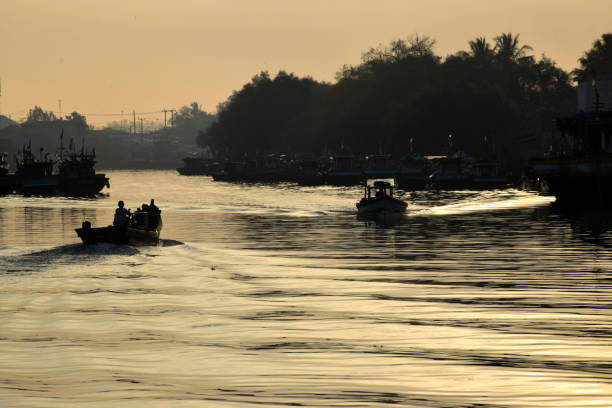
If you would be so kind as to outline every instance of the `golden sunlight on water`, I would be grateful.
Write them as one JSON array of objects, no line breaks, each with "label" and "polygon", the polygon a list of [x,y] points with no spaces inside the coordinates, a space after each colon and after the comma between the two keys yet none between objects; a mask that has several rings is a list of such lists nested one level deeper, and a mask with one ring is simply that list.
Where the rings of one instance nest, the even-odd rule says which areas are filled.
[{"label": "golden sunlight on water", "polygon": [[[357,219],[353,208],[362,191],[358,188],[234,185],[214,182],[204,177],[181,177],[171,172],[111,172],[111,195],[92,200],[0,197],[0,398],[5,406],[25,407],[108,406],[289,406],[524,407],[607,407],[612,405],[611,291],[610,222],[601,215],[565,214],[550,205],[551,199],[513,190],[489,192],[405,192],[410,213],[395,225],[384,227]],[[163,247],[126,247],[104,244],[86,247],[79,243],[73,229],[86,219],[97,225],[109,224],[117,199],[133,208],[154,197],[164,216]]]}]

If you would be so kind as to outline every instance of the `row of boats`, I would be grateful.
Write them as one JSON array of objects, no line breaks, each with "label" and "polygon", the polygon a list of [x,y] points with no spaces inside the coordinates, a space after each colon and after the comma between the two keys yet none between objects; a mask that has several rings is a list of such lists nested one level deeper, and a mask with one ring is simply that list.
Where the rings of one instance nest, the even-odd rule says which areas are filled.
[{"label": "row of boats", "polygon": [[253,159],[238,161],[215,161],[204,158],[185,158],[183,167],[176,169],[181,175],[209,175],[216,181],[269,183],[274,182],[294,182],[300,185],[338,185],[342,186],[361,185],[364,180],[378,178],[395,179],[400,187],[407,190],[420,190],[429,188],[448,189],[485,189],[504,188],[509,184],[509,178],[502,170],[499,162],[495,160],[473,160],[461,150],[449,156],[422,157],[410,155],[398,160],[389,155],[381,154],[369,155],[361,157],[350,154],[338,154],[315,159],[295,159],[285,155],[268,155]]},{"label": "row of boats", "polygon": [[[560,143],[561,147],[558,153],[539,158],[535,158],[530,161],[532,175],[546,185],[549,192],[555,196],[560,204],[577,205],[582,208],[607,207],[612,203],[612,111],[597,110],[589,113],[582,112],[575,116],[557,119],[557,125],[561,133]],[[365,177],[363,196],[356,204],[358,218],[371,219],[384,224],[393,223],[405,214],[408,204],[395,196],[397,172],[379,172],[370,174],[378,177]],[[84,243],[107,242],[136,244],[142,242],[152,244],[158,242],[161,228],[161,217],[153,228],[145,228],[132,222],[125,228],[110,227],[92,228],[87,221],[77,232]],[[349,174],[335,174],[344,176],[347,183],[362,180],[367,171],[362,169],[359,173]],[[458,163],[465,159],[451,156],[450,160],[440,160],[438,164]],[[459,166],[454,166],[457,171],[453,174],[464,174]],[[441,174],[446,174],[439,165],[436,170]],[[331,167],[328,176],[332,173],[338,167]],[[483,175],[497,175],[492,171]],[[393,177],[381,178],[388,175]]]},{"label": "row of boats", "polygon": [[30,142],[17,152],[15,163],[16,169],[15,173],[9,173],[8,154],[2,154],[0,161],[0,195],[15,193],[26,195],[51,195],[58,194],[70,196],[88,196],[97,194],[105,187],[110,188],[109,178],[104,174],[96,173],[94,167],[96,163],[95,148],[88,152],[83,145],[79,153],[73,149],[65,149],[61,145],[56,159],[51,158],[41,148],[38,155],[33,154]]}]

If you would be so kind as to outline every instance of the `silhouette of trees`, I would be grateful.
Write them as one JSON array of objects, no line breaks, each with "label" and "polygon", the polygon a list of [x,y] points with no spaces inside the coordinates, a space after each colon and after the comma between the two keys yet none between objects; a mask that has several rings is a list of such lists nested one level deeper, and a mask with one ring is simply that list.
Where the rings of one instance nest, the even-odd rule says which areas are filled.
[{"label": "silhouette of trees", "polygon": [[204,129],[211,123],[214,118],[214,115],[208,113],[201,109],[198,102],[193,102],[188,106],[182,106],[177,112],[174,117],[174,125],[176,128],[188,130],[200,129]]},{"label": "silhouette of trees", "polygon": [[254,76],[241,90],[234,93],[218,113],[218,119],[205,131],[200,133],[198,139],[199,145],[207,145],[218,154],[230,157],[241,157],[246,153],[292,152],[307,149],[311,141],[312,132],[313,98],[320,97],[318,93],[329,86],[318,83],[310,78],[298,78],[281,70],[273,80],[268,72],[264,71]]},{"label": "silhouette of trees", "polygon": [[48,121],[57,120],[55,114],[51,111],[45,111],[39,106],[35,106],[34,108],[29,110],[26,122],[35,122]]},{"label": "silhouette of trees", "polygon": [[485,37],[477,37],[477,38],[469,42],[470,51],[470,55],[474,58],[478,60],[490,61],[494,57],[495,53],[488,42],[487,42]]},{"label": "silhouette of trees", "polygon": [[586,51],[582,57],[578,60],[580,67],[572,72],[577,79],[588,75],[592,73],[612,73],[612,33],[604,33],[600,39],[595,40],[590,50]]},{"label": "silhouette of trees", "polygon": [[438,154],[445,153],[448,147],[448,135],[452,134],[456,147],[464,149],[473,155],[485,155],[492,147],[510,157],[517,151],[520,138],[552,131],[554,117],[575,112],[576,96],[570,75],[545,56],[538,59],[527,54],[531,47],[520,43],[518,34],[504,33],[496,37],[492,46],[483,36],[468,42],[468,51],[460,51],[443,59],[434,53],[435,39],[417,35],[371,48],[363,53],[360,65],[343,65],[336,75],[334,85],[321,83],[281,71],[273,79],[268,72],[260,72],[219,107],[217,120],[197,138],[199,145],[208,146],[219,155],[234,157],[267,152],[308,153],[326,150],[337,151],[342,146],[356,153],[372,153],[381,150],[399,155],[410,152],[411,138],[418,153]]},{"label": "silhouette of trees", "polygon": [[82,115],[75,111],[70,114],[66,116],[66,120],[71,121],[75,123],[77,123],[85,129],[89,127],[86,121],[86,116]]},{"label": "silhouette of trees", "polygon": [[527,51],[532,50],[532,47],[528,45],[523,45],[519,46],[519,34],[514,35],[511,33],[504,33],[495,37],[494,36],[495,46],[494,51],[497,58],[501,61],[512,62],[516,62],[520,59],[526,56]]}]

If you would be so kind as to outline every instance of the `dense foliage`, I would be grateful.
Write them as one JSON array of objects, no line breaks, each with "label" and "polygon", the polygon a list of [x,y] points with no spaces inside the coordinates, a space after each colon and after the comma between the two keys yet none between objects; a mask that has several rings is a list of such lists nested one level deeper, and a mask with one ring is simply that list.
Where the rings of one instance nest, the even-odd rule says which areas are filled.
[{"label": "dense foliage", "polygon": [[603,73],[608,74],[612,73],[612,33],[607,33],[602,35],[601,39],[597,39],[593,44],[591,49],[588,51],[579,59],[580,67],[573,72],[577,78],[593,76]]},{"label": "dense foliage", "polygon": [[538,58],[528,55],[531,47],[520,44],[518,35],[506,33],[494,38],[491,44],[484,38],[477,38],[469,43],[469,50],[442,58],[434,53],[435,41],[428,37],[416,36],[371,49],[362,55],[362,62],[356,66],[344,66],[337,75],[335,84],[319,83],[310,78],[300,78],[282,71],[273,78],[265,71],[257,75],[220,107],[217,120],[198,137],[198,143],[225,157],[241,157],[247,154],[270,153],[308,153],[339,150],[342,146],[356,153],[369,153],[381,150],[399,155],[408,153],[413,145],[417,153],[437,154],[446,152],[451,140],[455,148],[462,148],[474,155],[483,155],[494,150],[507,156],[516,151],[520,140],[552,131],[554,116],[570,114],[575,111],[576,96],[570,75],[545,56]]}]

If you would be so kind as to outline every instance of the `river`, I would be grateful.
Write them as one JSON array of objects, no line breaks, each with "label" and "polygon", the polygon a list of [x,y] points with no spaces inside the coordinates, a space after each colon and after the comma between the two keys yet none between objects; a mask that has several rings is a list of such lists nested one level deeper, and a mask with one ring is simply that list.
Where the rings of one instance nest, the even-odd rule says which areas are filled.
[{"label": "river", "polygon": [[[0,404],[4,407],[252,407],[296,406],[319,407],[612,407],[612,234],[607,216],[561,212],[551,198],[516,190],[476,192],[400,192],[409,203],[407,216],[390,226],[356,218],[355,204],[363,193],[359,187],[300,187],[291,184],[254,185],[213,182],[209,177],[183,177],[172,171],[110,171],[111,188],[95,199],[83,199],[0,196]],[[153,198],[163,213],[162,245],[156,247],[82,246],[74,231],[86,219],[95,227],[110,224],[118,199],[133,209]]]}]

